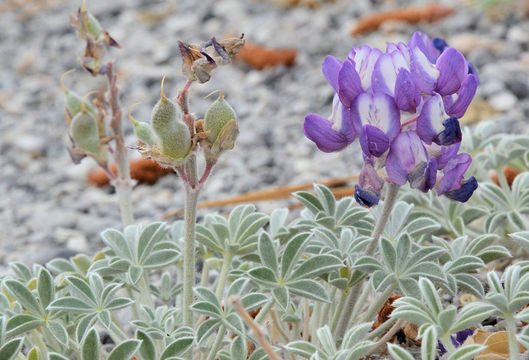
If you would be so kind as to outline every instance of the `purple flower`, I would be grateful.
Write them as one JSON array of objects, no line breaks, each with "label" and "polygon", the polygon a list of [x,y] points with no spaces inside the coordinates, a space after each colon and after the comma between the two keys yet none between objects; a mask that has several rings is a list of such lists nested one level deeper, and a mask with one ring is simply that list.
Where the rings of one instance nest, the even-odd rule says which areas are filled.
[{"label": "purple flower", "polygon": [[[409,183],[411,187],[426,192],[434,188],[439,195],[444,195],[453,200],[465,202],[478,186],[475,177],[464,178],[471,161],[470,154],[457,154],[462,137],[459,120],[464,114],[476,92],[479,80],[474,68],[463,55],[439,38],[432,39],[420,32],[415,32],[408,43],[389,43],[384,53],[367,45],[353,48],[343,62],[331,56],[326,57],[322,66],[323,73],[335,91],[332,114],[329,119],[315,114],[306,115],[303,132],[323,151],[330,152],[341,150],[354,141],[358,136],[364,159],[364,165],[360,174],[359,184],[355,189],[355,199],[363,206],[372,206],[378,203],[379,195],[385,179],[399,185]],[[385,170],[387,178],[381,173]]]},{"label": "purple flower", "polygon": [[[452,343],[456,348],[461,346],[465,342],[468,337],[473,335],[474,331],[471,329],[467,329],[457,332],[455,338],[454,336],[450,336],[451,341]],[[445,354],[447,351],[442,342],[438,341],[439,348],[441,352],[441,355]]]},{"label": "purple flower", "polygon": [[357,97],[352,112],[353,125],[359,136],[361,146],[364,153],[368,156],[372,156],[379,157],[387,151],[391,142],[393,141],[400,131],[400,114],[393,98],[386,94],[380,93],[376,93],[372,94],[364,92]]},{"label": "purple flower", "polygon": [[435,186],[438,166],[435,158],[429,158],[428,154],[421,140],[414,131],[408,131],[399,134],[393,143],[385,163],[386,170],[391,181],[399,185],[403,185],[409,182],[412,188],[416,188],[426,193]]}]

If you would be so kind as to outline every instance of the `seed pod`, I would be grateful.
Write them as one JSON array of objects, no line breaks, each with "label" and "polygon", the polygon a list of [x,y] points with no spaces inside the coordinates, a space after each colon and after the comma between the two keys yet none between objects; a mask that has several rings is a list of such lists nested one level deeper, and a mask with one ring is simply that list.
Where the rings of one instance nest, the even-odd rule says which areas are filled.
[{"label": "seed pod", "polygon": [[131,108],[139,103],[131,105],[128,111],[128,116],[134,127],[134,131],[138,139],[145,144],[151,147],[155,145],[154,133],[153,135],[150,125],[144,122],[139,122],[134,119],[130,112]]},{"label": "seed pod", "polygon": [[70,126],[71,134],[76,146],[94,158],[98,162],[105,162],[106,153],[100,145],[99,137],[99,133],[97,125],[97,121],[93,114],[92,114],[87,111],[84,99],[82,99],[81,109],[73,118]]},{"label": "seed pod", "polygon": [[[61,77],[60,81],[60,85],[65,95],[66,107],[71,117],[73,117],[79,113],[81,109],[83,103],[83,99],[80,95],[73,91],[72,91],[65,87],[64,82],[64,77],[74,71],[76,71],[73,69],[64,73]],[[95,110],[91,104],[85,102],[85,107],[86,111],[94,115],[95,115]]]},{"label": "seed pod", "polygon": [[158,139],[161,154],[174,159],[181,159],[188,155],[191,147],[191,135],[188,126],[181,120],[181,116],[177,106],[174,102],[166,98],[163,91],[164,76],[161,86],[161,99],[152,110],[151,121],[152,128]]},{"label": "seed pod", "polygon": [[204,123],[204,130],[210,132],[208,139],[212,144],[216,141],[220,133],[226,124],[232,120],[237,121],[235,112],[229,103],[224,99],[222,90],[219,93],[219,97],[210,107],[207,111],[205,116]]},{"label": "seed pod", "polygon": [[87,20],[86,29],[88,33],[89,34],[96,40],[97,40],[103,29],[99,22],[92,14],[88,12],[87,15]]}]

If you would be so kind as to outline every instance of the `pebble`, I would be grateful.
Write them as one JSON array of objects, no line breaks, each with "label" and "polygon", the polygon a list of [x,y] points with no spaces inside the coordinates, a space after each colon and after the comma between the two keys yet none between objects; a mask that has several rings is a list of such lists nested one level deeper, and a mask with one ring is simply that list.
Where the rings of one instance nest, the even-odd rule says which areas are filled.
[{"label": "pebble", "polygon": [[517,101],[517,97],[508,91],[503,91],[491,97],[489,101],[493,108],[498,111],[508,111],[512,109],[515,105]]}]

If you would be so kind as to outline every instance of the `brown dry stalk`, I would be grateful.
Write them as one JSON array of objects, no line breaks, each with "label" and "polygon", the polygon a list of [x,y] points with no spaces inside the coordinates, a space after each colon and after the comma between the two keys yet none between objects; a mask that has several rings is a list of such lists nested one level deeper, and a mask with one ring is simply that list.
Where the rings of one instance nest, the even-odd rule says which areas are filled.
[{"label": "brown dry stalk", "polygon": [[258,342],[267,354],[271,360],[281,360],[280,358],[274,350],[263,331],[260,327],[249,314],[245,311],[243,306],[239,298],[235,296],[230,296],[229,300],[235,310],[239,315],[251,329],[252,333],[256,338]]},{"label": "brown dry stalk", "polygon": [[272,67],[280,65],[290,66],[294,64],[297,54],[297,50],[292,48],[286,49],[274,49],[255,44],[247,40],[246,41],[245,45],[235,57],[253,68],[260,70],[268,67]]},{"label": "brown dry stalk", "polygon": [[391,21],[401,21],[413,24],[420,22],[426,22],[431,23],[450,15],[454,12],[453,8],[437,4],[429,4],[431,5],[416,7],[406,7],[389,11],[372,13],[360,18],[351,31],[351,35],[354,36],[378,29],[384,22]]},{"label": "brown dry stalk", "polygon": [[[309,189],[313,187],[313,183],[303,183],[303,184],[283,186],[230,197],[222,199],[202,202],[198,203],[198,208],[210,208],[259,201],[288,198],[293,192],[305,190]],[[318,183],[330,187],[348,183],[348,182],[357,180],[359,176],[352,176],[350,177],[330,179],[317,182]],[[346,186],[333,189],[331,189],[336,197],[342,197],[352,195],[354,191],[354,188],[350,186]],[[174,211],[164,214],[164,219],[182,215],[185,209],[179,209]]]}]

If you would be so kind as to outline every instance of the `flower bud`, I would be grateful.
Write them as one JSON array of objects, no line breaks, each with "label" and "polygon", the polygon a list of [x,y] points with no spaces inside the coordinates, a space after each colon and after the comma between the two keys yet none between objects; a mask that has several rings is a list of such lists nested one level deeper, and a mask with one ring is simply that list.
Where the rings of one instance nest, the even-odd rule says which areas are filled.
[{"label": "flower bud", "polygon": [[[65,76],[76,70],[72,69],[72,70],[66,72],[61,76],[60,85],[65,95],[66,107],[68,111],[70,116],[73,117],[79,113],[81,109],[83,103],[83,99],[80,95],[75,92],[70,90],[65,86],[63,81]],[[85,102],[84,106],[85,106],[86,111],[94,115],[95,115],[95,110],[91,104]]]},{"label": "flower bud", "polygon": [[152,128],[158,139],[161,154],[174,159],[182,159],[188,155],[191,147],[191,135],[188,126],[181,120],[181,116],[178,108],[176,104],[165,96],[163,90],[164,77],[161,87],[161,98],[152,110],[151,121]]},{"label": "flower bud", "polygon": [[106,162],[106,153],[100,145],[99,134],[97,123],[97,121],[93,114],[87,111],[84,99],[82,99],[81,110],[73,117],[70,125],[71,135],[77,147],[85,152],[99,162]]},{"label": "flower bud", "polygon": [[155,146],[155,140],[154,135],[150,126],[150,125],[144,122],[139,122],[134,119],[130,112],[131,108],[139,103],[131,105],[128,111],[128,116],[134,127],[134,131],[139,141],[151,147]]},{"label": "flower bud", "polygon": [[234,110],[228,102],[224,99],[222,90],[219,93],[219,97],[210,107],[207,111],[205,116],[204,123],[204,130],[210,132],[208,136],[208,140],[213,144],[214,144],[223,128],[232,120],[236,121],[236,115]]},{"label": "flower bud", "polygon": [[90,34],[96,41],[99,37],[99,36],[103,30],[103,29],[99,22],[92,14],[88,12],[87,15],[87,20],[86,29],[88,34]]}]

